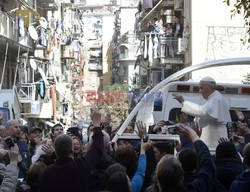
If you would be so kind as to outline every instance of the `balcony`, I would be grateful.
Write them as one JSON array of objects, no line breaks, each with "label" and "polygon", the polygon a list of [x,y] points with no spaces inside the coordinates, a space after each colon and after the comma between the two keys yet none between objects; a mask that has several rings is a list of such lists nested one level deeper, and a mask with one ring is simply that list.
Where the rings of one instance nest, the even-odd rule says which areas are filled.
[{"label": "balcony", "polygon": [[25,48],[26,49],[27,47],[31,49],[32,49],[34,45],[32,40],[33,39],[29,38],[28,33],[26,28],[24,28],[24,36],[19,37],[18,33],[18,29],[16,29],[16,21],[14,20],[5,13],[0,11],[0,41],[3,40],[6,44],[6,40],[10,45],[21,46],[21,48]]},{"label": "balcony", "polygon": [[[84,4],[85,5],[87,1],[88,0],[74,0],[74,4]],[[61,3],[65,5],[71,5],[70,0],[61,0]]]},{"label": "balcony", "polygon": [[34,84],[28,83],[24,83],[26,84],[21,84],[21,85],[18,92],[19,98],[20,103],[31,103],[32,97],[33,93],[34,94],[36,87],[36,85]]},{"label": "balcony", "polygon": [[88,67],[89,71],[97,71],[101,70],[101,72],[103,68],[101,64],[95,63],[89,63],[88,66],[89,64],[89,69]]},{"label": "balcony", "polygon": [[59,0],[39,0],[42,4],[43,9],[48,10],[58,10],[59,6],[59,2],[60,4]]},{"label": "balcony", "polygon": [[147,23],[155,17],[163,7],[173,7],[174,5],[174,0],[159,0],[157,4],[148,12],[144,12],[144,11],[140,13],[141,19],[139,23],[139,25],[140,31],[143,27],[147,26]]},{"label": "balcony", "polygon": [[120,45],[119,50],[117,50],[117,52],[116,57],[115,55],[117,61],[133,61],[133,60],[135,61],[137,57],[136,58],[137,45],[132,45],[128,44],[126,45]]},{"label": "balcony", "polygon": [[129,31],[127,32],[121,36],[118,40],[117,46],[121,45],[119,44],[124,44],[128,43],[131,44],[136,42],[136,33],[135,35],[134,31]]},{"label": "balcony", "polygon": [[21,114],[22,115],[26,118],[33,118],[44,119],[48,119],[52,118],[53,112],[52,100],[47,101],[49,102],[35,101],[33,101],[30,103],[23,104],[23,108]]},{"label": "balcony", "polygon": [[[21,84],[18,90],[18,94],[19,100],[22,105],[22,113],[20,113],[26,117],[24,118],[51,118],[53,113],[52,108],[52,103],[51,99],[47,100],[46,99],[42,100],[37,100],[35,101],[33,97],[36,93],[36,84],[28,83],[23,83],[25,84]],[[46,93],[47,92],[50,90],[46,89]]]}]

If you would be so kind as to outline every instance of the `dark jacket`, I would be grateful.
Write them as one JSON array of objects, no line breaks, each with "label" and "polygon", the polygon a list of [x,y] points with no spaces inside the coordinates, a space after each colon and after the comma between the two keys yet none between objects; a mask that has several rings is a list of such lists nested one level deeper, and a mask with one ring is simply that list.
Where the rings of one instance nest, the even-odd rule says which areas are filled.
[{"label": "dark jacket", "polygon": [[[193,142],[196,151],[199,162],[200,168],[194,178],[194,175],[192,174],[188,176],[190,182],[186,183],[182,186],[178,186],[180,187],[171,190],[167,190],[167,192],[208,192],[212,189],[215,178],[215,167],[213,159],[211,155],[207,146],[200,140]],[[155,187],[156,186],[152,186],[146,190],[149,192],[153,192],[157,191]]]},{"label": "dark jacket", "polygon": [[101,159],[103,152],[103,135],[100,127],[94,127],[93,143],[91,147],[87,154],[75,160],[69,157],[65,159],[57,159],[55,163],[45,169],[44,173],[41,178],[40,189],[41,192],[84,192],[88,191],[88,178],[91,171]]},{"label": "dark jacket", "polygon": [[213,184],[215,177],[215,167],[213,159],[207,146],[200,140],[193,142],[199,162],[200,167],[198,173],[197,171],[196,177],[193,182],[190,182],[190,183],[186,185],[186,187],[189,191],[202,192],[210,191],[213,185]]},{"label": "dark jacket", "polygon": [[[29,151],[28,145],[23,141],[18,139],[16,142],[18,146],[19,150],[19,155],[21,156],[22,160],[22,161],[18,163],[19,173],[19,178],[26,178],[27,172],[31,164],[30,156]],[[7,153],[5,156],[1,158],[1,163],[3,163],[7,166],[10,162],[9,156]]]},{"label": "dark jacket", "polygon": [[232,184],[230,188],[229,192],[249,192],[250,190],[250,171],[244,171],[244,172],[240,174],[240,175],[236,177],[236,179]]},{"label": "dark jacket", "polygon": [[248,135],[245,135],[244,140],[245,138],[245,142],[246,144],[250,142],[250,134],[246,134]]},{"label": "dark jacket", "polygon": [[97,166],[92,170],[88,179],[89,179],[89,191],[100,191],[105,190],[106,186],[106,179],[104,171],[111,165],[115,162],[111,156],[107,154],[104,154],[101,159]]},{"label": "dark jacket", "polygon": [[216,174],[219,181],[225,186],[227,190],[229,190],[232,183],[235,180],[236,176],[241,174],[244,170],[244,166],[242,162],[238,159],[234,158],[220,158],[215,160],[216,170]]},{"label": "dark jacket", "polygon": [[[183,36],[183,31],[184,29],[183,24],[180,24],[180,29],[176,37],[178,38],[182,38]],[[177,24],[175,23],[172,27],[172,36],[175,37],[175,35]]]}]

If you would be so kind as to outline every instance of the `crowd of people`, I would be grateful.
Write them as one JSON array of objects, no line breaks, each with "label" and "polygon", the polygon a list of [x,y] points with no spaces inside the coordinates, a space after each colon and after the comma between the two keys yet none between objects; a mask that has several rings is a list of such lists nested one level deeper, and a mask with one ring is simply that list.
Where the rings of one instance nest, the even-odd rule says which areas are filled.
[{"label": "crowd of people", "polygon": [[[19,121],[15,120],[9,120],[5,128],[1,130],[1,135],[10,136],[13,140],[15,144],[6,151],[6,144],[2,138],[0,153],[1,158],[0,171],[0,191],[34,192],[38,191],[47,192],[63,191],[67,192],[72,191],[76,192],[85,191],[136,192],[144,191],[151,192],[180,191],[235,191],[245,192],[250,191],[250,179],[249,175],[250,161],[250,131],[248,125],[243,122],[237,122],[237,135],[242,138],[237,144],[244,150],[239,150],[234,142],[222,137],[218,142],[215,155],[211,155],[208,147],[200,138],[198,133],[193,128],[189,127],[190,123],[182,121],[176,125],[177,131],[181,138],[185,138],[191,144],[183,146],[179,141],[153,141],[145,140],[145,135],[149,133],[142,122],[136,122],[137,131],[136,132],[141,139],[140,142],[135,143],[135,140],[120,140],[115,144],[110,143],[112,134],[105,132],[105,128],[100,125],[101,115],[96,111],[91,114],[93,124],[88,129],[88,143],[83,143],[78,135],[72,135],[72,133],[64,134],[63,127],[61,124],[56,124],[51,131],[51,138],[42,138],[42,130],[38,127],[34,127],[30,128],[28,135],[20,131]],[[167,134],[164,121],[159,121],[150,132],[157,134]],[[126,131],[130,133],[135,131],[130,125]]]},{"label": "crowd of people", "polygon": [[[84,143],[77,127],[71,127],[65,133],[63,125],[55,124],[51,130],[50,137],[43,137],[41,128],[34,126],[25,131],[20,125],[18,120],[9,120],[5,127],[1,125],[0,132],[1,137],[0,148],[0,192],[14,191],[19,192],[78,192],[85,191],[96,192],[100,191],[115,192],[210,192],[250,192],[250,128],[242,111],[234,110],[238,119],[234,132],[230,134],[229,138],[224,137],[224,127],[227,117],[217,112],[226,107],[220,94],[216,91],[214,79],[206,78],[201,80],[200,87],[202,95],[208,101],[202,106],[186,101],[181,95],[173,94],[174,98],[182,104],[182,113],[179,120],[175,125],[176,130],[181,140],[148,140],[148,134],[170,134],[168,126],[172,122],[162,120],[148,130],[144,123],[139,121],[133,125],[127,126],[126,133],[137,133],[139,140],[120,139],[115,143],[110,142],[116,132],[111,129],[109,123],[101,123],[101,115],[97,108],[93,109],[91,115],[92,124],[87,129],[88,142]],[[191,113],[197,117],[197,125],[194,121],[190,122],[186,115]],[[218,134],[206,138],[210,131],[214,131]],[[209,146],[215,147],[215,154],[210,153]],[[203,126],[203,134],[196,126]],[[0,115],[0,122],[5,116]],[[220,105],[215,104],[219,101]],[[218,137],[221,133],[222,138]]]}]

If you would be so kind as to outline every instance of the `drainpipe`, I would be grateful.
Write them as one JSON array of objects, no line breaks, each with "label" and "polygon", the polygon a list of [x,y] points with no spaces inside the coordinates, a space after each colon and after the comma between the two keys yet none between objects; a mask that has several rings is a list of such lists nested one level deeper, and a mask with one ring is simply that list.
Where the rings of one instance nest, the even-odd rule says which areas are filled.
[{"label": "drainpipe", "polygon": [[2,74],[0,88],[1,91],[3,82],[5,71],[6,63],[8,51],[8,47],[9,43],[7,43],[6,48],[5,56],[3,69]]},{"label": "drainpipe", "polygon": [[51,89],[51,96],[52,100],[53,112],[53,120],[56,124],[57,123],[56,108],[56,93],[55,86],[52,86]]},{"label": "drainpipe", "polygon": [[15,73],[14,82],[13,84],[15,87],[16,83],[17,73],[20,62],[20,44],[18,48],[18,52],[17,63]]}]

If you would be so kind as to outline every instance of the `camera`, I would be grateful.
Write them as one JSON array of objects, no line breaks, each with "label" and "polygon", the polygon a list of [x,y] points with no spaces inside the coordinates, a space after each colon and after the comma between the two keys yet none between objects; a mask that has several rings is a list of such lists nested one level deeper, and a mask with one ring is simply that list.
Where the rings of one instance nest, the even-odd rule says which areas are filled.
[{"label": "camera", "polygon": [[9,136],[7,137],[5,137],[4,140],[8,148],[11,149],[11,147],[14,147],[15,143],[13,139]]},{"label": "camera", "polygon": [[164,125],[170,126],[168,125],[173,125],[174,123],[170,121],[163,121],[164,123]]},{"label": "camera", "polygon": [[236,131],[237,128],[237,124],[239,123],[235,122],[227,122],[226,126],[228,130],[232,131]]},{"label": "camera", "polygon": [[177,133],[177,127],[175,126],[169,126],[168,129],[169,134],[171,134],[176,135]]}]

